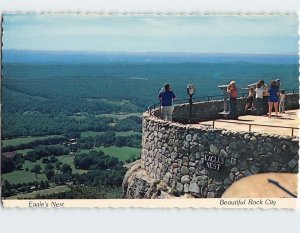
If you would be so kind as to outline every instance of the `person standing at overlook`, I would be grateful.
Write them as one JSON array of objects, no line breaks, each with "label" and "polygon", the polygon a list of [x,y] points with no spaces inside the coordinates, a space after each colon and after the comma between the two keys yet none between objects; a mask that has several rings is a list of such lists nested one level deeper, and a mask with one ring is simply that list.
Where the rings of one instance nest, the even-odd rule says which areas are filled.
[{"label": "person standing at overlook", "polygon": [[268,90],[268,86],[269,85],[265,84],[264,80],[259,80],[258,82],[260,83],[262,88],[263,88],[264,91],[263,92],[262,110],[262,115],[267,115],[268,111],[268,97],[269,95]]},{"label": "person standing at overlook", "polygon": [[253,86],[249,88],[248,94],[247,101],[246,105],[244,109],[245,112],[250,109],[252,111],[254,108],[253,102],[254,102],[255,89]]},{"label": "person standing at overlook", "polygon": [[227,87],[227,91],[230,95],[229,103],[230,107],[230,113],[229,117],[236,120],[238,119],[237,104],[237,98],[238,92],[237,88],[236,83],[235,81],[231,81]]},{"label": "person standing at overlook", "polygon": [[274,105],[276,116],[277,118],[278,116],[278,107],[279,97],[278,86],[276,82],[277,81],[272,80],[270,83],[270,87],[268,91],[269,95],[269,102],[268,100],[269,108],[269,118],[271,118],[272,110],[272,109]]},{"label": "person standing at overlook", "polygon": [[172,116],[174,108],[173,103],[176,97],[174,93],[171,89],[171,88],[170,84],[166,83],[164,86],[164,89],[160,91],[158,98],[159,98],[161,105],[161,109],[162,119],[166,120],[167,121],[172,121]]},{"label": "person standing at overlook", "polygon": [[262,86],[261,82],[258,82],[256,85],[256,90],[255,88],[256,96],[256,111],[258,116],[261,116],[263,113],[263,96],[264,90]]},{"label": "person standing at overlook", "polygon": [[280,93],[279,100],[279,112],[281,113],[285,113],[285,103],[286,97],[285,90],[282,89]]}]

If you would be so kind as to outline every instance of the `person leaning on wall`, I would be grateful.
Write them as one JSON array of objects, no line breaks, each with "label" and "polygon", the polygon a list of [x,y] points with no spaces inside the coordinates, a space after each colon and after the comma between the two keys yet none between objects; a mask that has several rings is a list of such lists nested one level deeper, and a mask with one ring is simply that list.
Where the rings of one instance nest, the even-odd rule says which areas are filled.
[{"label": "person leaning on wall", "polygon": [[237,104],[237,98],[238,92],[237,88],[236,83],[235,81],[231,81],[227,87],[227,91],[230,95],[229,103],[230,109],[230,116],[229,114],[230,119],[234,119],[236,120],[238,119]]},{"label": "person leaning on wall", "polygon": [[176,97],[174,93],[171,89],[171,88],[170,84],[166,83],[164,86],[164,89],[160,91],[159,96],[158,95],[161,105],[161,109],[162,119],[166,120],[167,121],[172,121],[172,116],[174,108],[173,103]]}]

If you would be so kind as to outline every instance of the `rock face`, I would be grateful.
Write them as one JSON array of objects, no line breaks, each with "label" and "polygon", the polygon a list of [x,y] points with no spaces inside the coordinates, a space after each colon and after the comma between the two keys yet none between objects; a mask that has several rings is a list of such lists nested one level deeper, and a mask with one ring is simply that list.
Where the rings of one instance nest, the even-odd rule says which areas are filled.
[{"label": "rock face", "polygon": [[125,198],[134,199],[152,199],[165,198],[169,198],[168,190],[166,184],[158,180],[156,180],[152,179],[149,175],[147,175],[145,171],[141,169],[141,161],[137,160],[131,167],[127,172],[124,178],[122,186],[123,188],[123,193]]},{"label": "rock face", "polygon": [[[163,181],[157,180],[152,179],[149,175],[147,175],[145,171],[141,169],[141,161],[137,159],[131,167],[127,172],[124,178],[122,186],[124,198],[131,199],[160,199],[177,198],[176,196],[178,192],[175,190],[173,190],[169,187]],[[193,196],[186,196],[183,198],[190,198]],[[183,190],[183,185],[182,188]]]}]

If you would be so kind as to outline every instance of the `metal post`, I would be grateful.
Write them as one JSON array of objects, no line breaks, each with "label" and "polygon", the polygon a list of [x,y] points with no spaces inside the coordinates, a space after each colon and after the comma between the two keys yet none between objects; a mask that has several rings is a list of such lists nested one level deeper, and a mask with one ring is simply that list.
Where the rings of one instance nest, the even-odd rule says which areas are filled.
[{"label": "metal post", "polygon": [[251,124],[249,124],[249,132],[251,132]]},{"label": "metal post", "polygon": [[192,100],[192,96],[190,95],[189,99],[190,111],[190,115],[189,113],[190,119],[191,121],[192,113],[192,102],[193,104]]},{"label": "metal post", "polygon": [[213,120],[213,130],[215,127],[215,120]]},{"label": "metal post", "polygon": [[294,128],[292,128],[292,136],[295,136],[293,135],[294,133]]},{"label": "metal post", "polygon": [[224,112],[228,112],[229,110],[227,101],[228,97],[228,93],[224,90]]},{"label": "metal post", "polygon": [[192,111],[192,106],[193,100],[192,102],[192,97],[195,92],[196,88],[193,84],[188,84],[187,87],[187,93],[189,96],[190,113],[189,115],[190,119],[189,120],[191,123]]}]

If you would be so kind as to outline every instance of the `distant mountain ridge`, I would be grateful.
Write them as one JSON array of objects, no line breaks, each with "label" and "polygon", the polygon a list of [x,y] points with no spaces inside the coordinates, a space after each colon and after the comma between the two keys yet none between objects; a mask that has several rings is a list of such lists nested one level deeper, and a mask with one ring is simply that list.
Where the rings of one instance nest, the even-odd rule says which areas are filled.
[{"label": "distant mountain ridge", "polygon": [[51,64],[75,64],[98,63],[109,63],[113,62],[130,63],[182,63],[189,62],[212,63],[238,63],[243,62],[261,64],[298,64],[299,59],[298,55],[263,54],[208,54],[186,53],[158,53],[160,52],[143,53],[107,52],[98,52],[56,51],[36,51],[24,50],[2,49],[2,63],[28,63]]}]

